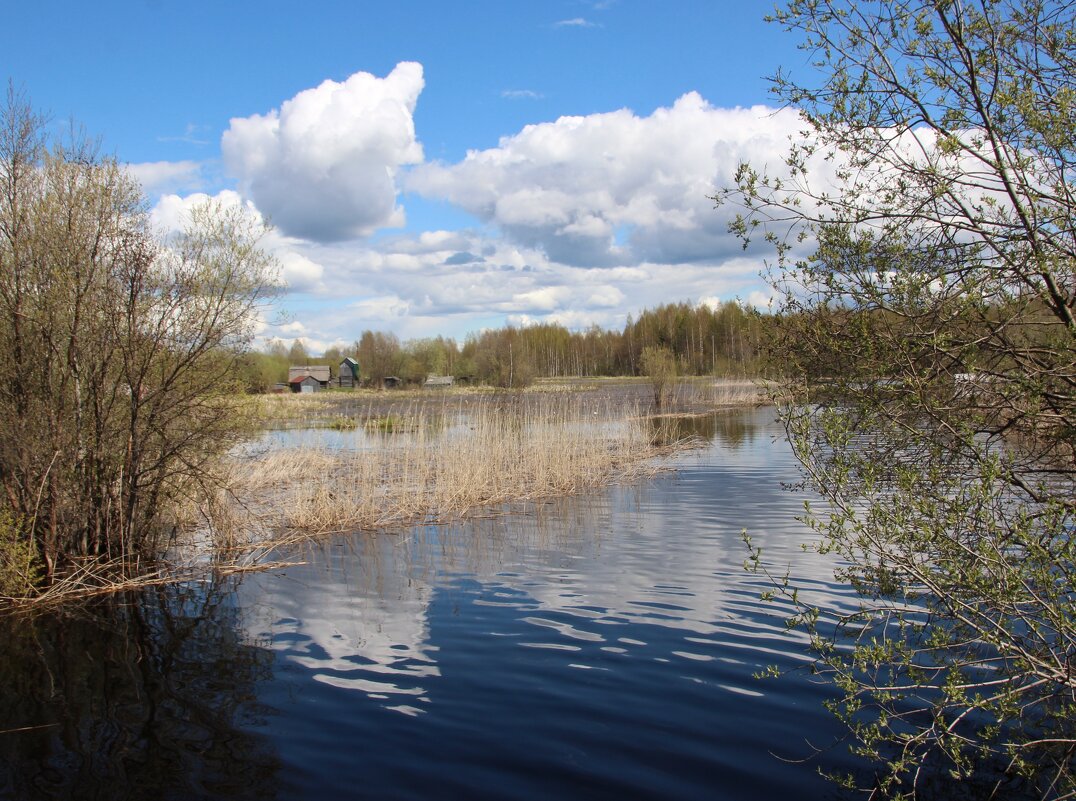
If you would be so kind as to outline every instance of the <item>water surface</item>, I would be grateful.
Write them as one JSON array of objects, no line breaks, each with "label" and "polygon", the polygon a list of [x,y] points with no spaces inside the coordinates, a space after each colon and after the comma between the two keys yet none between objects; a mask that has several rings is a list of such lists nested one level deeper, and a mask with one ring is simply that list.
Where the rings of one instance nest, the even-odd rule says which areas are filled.
[{"label": "water surface", "polygon": [[[462,525],[420,528],[398,535],[357,534],[284,555],[305,564],[230,581],[146,592],[89,617],[61,623],[39,620],[21,632],[0,677],[0,729],[42,725],[48,728],[0,736],[0,793],[5,797],[194,798],[787,799],[837,796],[816,770],[848,768],[844,747],[830,748],[842,730],[821,706],[833,690],[810,679],[804,637],[784,628],[781,608],[758,600],[766,579],[743,571],[745,527],[780,572],[790,563],[808,591],[836,606],[850,602],[847,590],[832,583],[830,564],[799,549],[810,533],[794,519],[805,498],[782,487],[799,476],[770,408],[724,414],[700,425],[711,442],[654,480],[485,517]],[[758,680],[752,675],[770,663],[795,672],[780,679]]]}]

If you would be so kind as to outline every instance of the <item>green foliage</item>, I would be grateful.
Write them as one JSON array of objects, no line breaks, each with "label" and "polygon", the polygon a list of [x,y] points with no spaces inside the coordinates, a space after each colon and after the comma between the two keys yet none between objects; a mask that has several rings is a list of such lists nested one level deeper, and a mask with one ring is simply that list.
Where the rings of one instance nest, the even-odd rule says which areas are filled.
[{"label": "green foliage", "polygon": [[328,428],[339,431],[347,431],[357,429],[359,425],[358,421],[355,418],[339,416],[332,419],[328,424]]},{"label": "green foliage", "polygon": [[[815,55],[820,84],[806,87],[778,74],[774,86],[781,99],[802,109],[808,131],[790,152],[784,175],[769,175],[743,164],[733,196],[745,209],[732,227],[747,241],[759,234],[778,252],[774,285],[783,295],[770,348],[784,363],[797,402],[784,411],[789,436],[811,484],[828,501],[823,512],[806,511],[820,550],[838,558],[838,576],[858,591],[861,605],[852,612],[810,608],[787,580],[775,580],[774,592],[800,606],[794,622],[809,631],[821,671],[844,693],[832,706],[854,735],[857,752],[876,766],[875,789],[881,796],[913,797],[936,775],[997,797],[1008,789],[1056,799],[1076,793],[1076,550],[1072,538],[1076,496],[1076,223],[1074,219],[1076,12],[1070,4],[1017,0],[976,4],[902,1],[884,4],[797,0],[774,14]],[[816,182],[823,164],[835,181],[824,192]]]},{"label": "green foliage", "polygon": [[27,595],[43,578],[40,558],[34,545],[28,526],[22,524],[8,511],[0,509],[0,596],[13,597],[21,597]]},{"label": "green foliage", "polygon": [[669,348],[657,346],[648,346],[641,352],[640,365],[641,372],[649,378],[653,391],[655,407],[660,408],[667,399],[671,384],[677,375],[675,356]]}]

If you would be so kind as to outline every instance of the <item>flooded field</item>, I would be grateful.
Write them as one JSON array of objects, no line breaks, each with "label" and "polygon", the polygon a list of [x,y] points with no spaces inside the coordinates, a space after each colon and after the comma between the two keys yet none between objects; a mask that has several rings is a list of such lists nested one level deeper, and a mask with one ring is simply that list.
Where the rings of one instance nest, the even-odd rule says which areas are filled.
[{"label": "flooded field", "polygon": [[[836,607],[850,601],[847,589],[832,584],[830,564],[799,549],[810,533],[794,519],[804,497],[781,488],[799,475],[771,408],[720,413],[691,423],[709,444],[676,459],[675,472],[447,526],[422,526],[397,534],[363,533],[319,541],[276,556],[299,563],[283,570],[157,589],[110,600],[63,619],[40,617],[2,635],[14,645],[0,665],[0,729],[15,730],[0,735],[0,798],[589,798],[676,798],[783,799],[837,796],[817,771],[849,768],[839,726],[821,706],[831,689],[810,679],[803,637],[785,630],[781,608],[758,600],[766,582],[743,570],[745,527],[776,565],[791,563],[804,588]],[[795,672],[783,678],[762,680],[752,675],[770,663]]]}]

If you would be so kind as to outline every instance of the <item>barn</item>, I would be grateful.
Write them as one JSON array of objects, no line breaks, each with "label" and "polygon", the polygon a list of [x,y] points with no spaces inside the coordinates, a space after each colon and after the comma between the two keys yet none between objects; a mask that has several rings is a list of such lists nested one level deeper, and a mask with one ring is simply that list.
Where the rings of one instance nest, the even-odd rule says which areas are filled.
[{"label": "barn", "polygon": [[292,392],[299,393],[308,393],[321,391],[323,387],[321,382],[313,376],[307,375],[298,375],[288,381]]}]

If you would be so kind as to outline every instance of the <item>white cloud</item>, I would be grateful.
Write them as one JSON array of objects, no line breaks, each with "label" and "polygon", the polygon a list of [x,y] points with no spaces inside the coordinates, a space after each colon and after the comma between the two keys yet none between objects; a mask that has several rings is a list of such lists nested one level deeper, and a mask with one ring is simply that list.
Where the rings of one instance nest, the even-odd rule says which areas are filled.
[{"label": "white cloud", "polygon": [[[297,324],[287,331],[270,326],[283,339],[301,338],[312,348],[356,339],[364,328],[392,331],[402,338],[440,334],[455,336],[506,321],[559,323],[574,328],[623,325],[627,316],[667,301],[717,304],[720,298],[744,297],[747,303],[764,306],[769,294],[760,291],[760,260],[743,255],[739,241],[726,232],[730,209],[714,209],[709,196],[730,183],[739,161],[781,168],[789,137],[803,126],[794,113],[764,109],[715,109],[694,92],[644,118],[625,110],[532,125],[454,164],[421,164],[405,174],[400,167],[422,160],[410,113],[423,84],[419,65],[401,65],[383,80],[361,73],[342,83],[329,82],[300,94],[269,115],[236,120],[224,139],[243,192],[223,191],[214,198],[269,217],[279,227],[262,242],[279,260],[288,291],[279,304]],[[368,242],[338,240],[398,219],[396,180],[403,174],[408,190],[454,203],[485,224],[480,228],[397,233]],[[189,207],[207,195],[165,195],[152,213],[158,227],[176,231]],[[361,177],[374,164],[386,178],[384,195],[371,194]]]},{"label": "white cloud", "polygon": [[774,302],[774,293],[772,291],[764,291],[756,290],[750,292],[747,297],[747,304],[760,310],[767,311],[772,310],[772,306]]},{"label": "white cloud", "polygon": [[281,266],[281,276],[285,284],[290,291],[317,291],[323,287],[322,279],[324,274],[324,268],[320,265],[307,257],[292,251],[285,251],[277,255]]},{"label": "white cloud", "polygon": [[159,161],[155,162],[132,163],[125,165],[128,172],[142,187],[144,193],[149,197],[166,192],[188,192],[202,189],[204,182],[203,163],[196,161],[180,161],[176,162]]},{"label": "white cloud", "polygon": [[570,290],[566,287],[545,287],[540,289],[515,294],[512,298],[512,304],[518,308],[522,308],[531,311],[542,311],[551,312],[560,307],[569,296]]},{"label": "white cloud", "polygon": [[[259,242],[260,246],[276,259],[280,268],[279,275],[285,289],[290,292],[319,292],[325,290],[323,265],[297,250],[303,246],[302,242],[282,236],[279,231],[269,228]],[[245,200],[237,193],[231,190],[224,190],[212,196],[202,193],[196,193],[182,197],[174,194],[162,196],[150,212],[151,223],[166,236],[183,231],[189,221],[191,208],[209,201],[217,202],[227,207],[242,207],[247,215],[255,222],[261,224],[263,220],[259,212],[250,201]]]},{"label": "white cloud", "polygon": [[202,135],[208,131],[207,127],[193,123],[188,123],[185,127],[184,134],[176,136],[158,136],[157,140],[161,142],[181,142],[187,144],[201,146],[207,145],[211,142]]},{"label": "white cloud", "polygon": [[624,299],[624,294],[617,288],[613,286],[598,286],[589,295],[586,302],[589,307],[617,307]]},{"label": "white cloud", "polygon": [[710,197],[732,182],[738,163],[780,166],[789,146],[789,137],[803,127],[796,111],[776,111],[764,107],[721,109],[712,107],[694,91],[645,118],[623,110],[527,126],[515,135],[503,137],[496,148],[471,152],[458,164],[424,164],[411,171],[406,182],[410,191],[454,203],[485,222],[496,226],[519,246],[541,249],[551,261],[586,267],[630,267],[649,261],[661,263],[719,262],[740,252],[740,242],[726,231],[731,211],[715,208]]},{"label": "white cloud", "polygon": [[281,334],[294,337],[301,337],[309,332],[306,326],[301,322],[297,320],[282,324],[277,327]]},{"label": "white cloud", "polygon": [[501,97],[508,99],[530,99],[534,100],[543,98],[545,96],[542,93],[528,89],[521,89],[519,90],[505,90],[501,92]]},{"label": "white cloud", "polygon": [[199,192],[183,196],[175,194],[167,194],[161,197],[150,213],[151,223],[166,235],[183,231],[189,222],[191,209],[209,201],[215,201],[227,207],[242,206],[256,219],[261,219],[257,210],[233,190],[224,190],[213,196]]},{"label": "white cloud", "polygon": [[565,19],[554,23],[554,27],[569,27],[584,28],[597,27],[597,24],[580,17]]},{"label": "white cloud", "polygon": [[721,301],[720,297],[714,295],[700,298],[697,304],[698,308],[706,308],[712,311],[717,311],[721,305]]},{"label": "white cloud", "polygon": [[421,163],[423,154],[414,130],[413,111],[424,85],[422,65],[413,62],[402,62],[384,79],[360,71],[341,83],[330,80],[302,92],[266,114],[234,119],[221,139],[225,166],[239,181],[243,191],[283,233],[317,241],[335,241],[365,235],[378,228],[403,224],[403,210],[397,206],[396,172],[403,165]]},{"label": "white cloud", "polygon": [[[393,236],[374,243],[312,243],[270,232],[261,243],[278,258],[288,291],[277,303],[287,328],[271,322],[261,336],[291,341],[300,337],[313,352],[336,343],[355,341],[364,329],[392,331],[403,339],[441,334],[462,339],[467,332],[501,325],[505,320],[559,323],[575,329],[597,325],[620,328],[628,315],[664,302],[704,298],[748,297],[751,303],[762,300],[748,294],[759,288],[760,261],[741,255],[715,263],[679,263],[648,261],[632,266],[585,268],[553,261],[544,251],[480,231],[459,230]],[[151,214],[159,230],[179,230],[191,205],[210,199],[243,206],[253,216],[259,212],[234,191],[215,195],[165,196]]]}]

